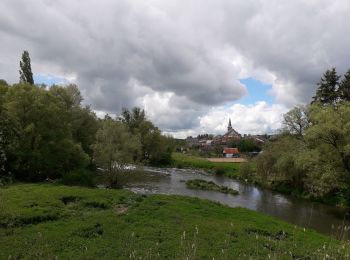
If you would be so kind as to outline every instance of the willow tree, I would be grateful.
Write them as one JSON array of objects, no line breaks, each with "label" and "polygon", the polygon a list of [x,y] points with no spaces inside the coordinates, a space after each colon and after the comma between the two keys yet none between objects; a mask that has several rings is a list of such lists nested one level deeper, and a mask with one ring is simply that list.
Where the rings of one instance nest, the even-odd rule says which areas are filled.
[{"label": "willow tree", "polygon": [[110,118],[106,118],[102,123],[102,127],[97,131],[96,138],[96,142],[93,146],[94,160],[97,166],[103,169],[106,174],[107,180],[107,185],[112,188],[118,187],[119,182],[118,177],[120,174],[128,169],[127,165],[133,163],[135,160],[135,155],[140,149],[140,143],[138,138],[130,133],[124,124]]}]

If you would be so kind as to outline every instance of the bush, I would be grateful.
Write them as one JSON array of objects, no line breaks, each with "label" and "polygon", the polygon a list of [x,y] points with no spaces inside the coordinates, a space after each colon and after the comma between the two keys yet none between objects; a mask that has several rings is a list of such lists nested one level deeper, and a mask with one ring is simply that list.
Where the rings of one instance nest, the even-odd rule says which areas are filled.
[{"label": "bush", "polygon": [[94,187],[95,185],[95,173],[85,169],[78,169],[80,170],[75,170],[63,175],[62,179],[62,183],[66,185],[74,185],[81,186]]},{"label": "bush", "polygon": [[244,179],[249,179],[252,175],[254,171],[254,169],[250,162],[245,162],[247,163],[243,163],[240,165],[239,172],[240,177]]},{"label": "bush", "polygon": [[220,175],[220,176],[225,174],[225,172],[226,172],[224,168],[220,167],[217,167],[213,168],[213,169],[216,175]]}]

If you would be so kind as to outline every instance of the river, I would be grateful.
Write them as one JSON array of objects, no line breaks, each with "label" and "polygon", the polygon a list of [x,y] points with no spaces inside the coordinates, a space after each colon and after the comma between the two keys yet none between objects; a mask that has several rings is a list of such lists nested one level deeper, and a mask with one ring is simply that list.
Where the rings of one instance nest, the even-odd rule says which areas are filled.
[{"label": "river", "polygon": [[[122,182],[124,187],[136,193],[149,194],[167,194],[191,196],[218,202],[233,207],[243,207],[276,217],[301,227],[310,228],[314,229],[322,233],[339,237],[343,232],[345,226],[350,226],[349,213],[347,210],[314,202],[298,199],[232,179],[227,177],[210,174],[197,170],[183,169],[161,168],[145,167],[143,171],[137,171],[127,175],[122,178]],[[239,191],[239,195],[235,196],[218,192],[187,189],[185,181],[196,178],[214,182],[217,184],[229,187]],[[350,238],[347,232],[343,237]]]}]

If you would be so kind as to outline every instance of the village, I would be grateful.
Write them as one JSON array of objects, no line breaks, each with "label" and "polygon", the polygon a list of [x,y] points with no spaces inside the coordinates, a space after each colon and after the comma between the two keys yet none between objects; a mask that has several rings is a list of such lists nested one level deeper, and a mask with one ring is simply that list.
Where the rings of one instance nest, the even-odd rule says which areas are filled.
[{"label": "village", "polygon": [[230,118],[227,127],[227,132],[222,135],[203,134],[196,137],[190,136],[186,138],[186,144],[189,150],[198,151],[202,155],[206,157],[220,157],[229,158],[252,157],[260,153],[263,145],[271,136],[266,134],[264,135],[253,135],[241,134],[233,128],[231,122]]}]

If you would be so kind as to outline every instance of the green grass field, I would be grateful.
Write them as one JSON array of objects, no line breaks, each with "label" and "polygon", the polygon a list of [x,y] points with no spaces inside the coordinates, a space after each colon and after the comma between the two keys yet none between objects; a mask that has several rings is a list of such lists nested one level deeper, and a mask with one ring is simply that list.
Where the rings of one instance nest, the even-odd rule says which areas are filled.
[{"label": "green grass field", "polygon": [[172,155],[173,161],[173,165],[178,168],[191,168],[208,170],[212,170],[217,173],[222,174],[235,174],[239,168],[239,163],[216,162],[211,162],[203,158],[196,156],[189,155],[180,153],[173,153]]},{"label": "green grass field", "polygon": [[304,230],[271,217],[241,208],[231,208],[215,203],[194,198],[162,195],[146,196],[136,195],[125,190],[109,190],[72,187],[50,184],[19,184],[0,189],[0,259],[71,259],[187,259],[257,259],[266,259],[270,257],[276,259],[321,259],[327,256],[343,259],[348,253],[349,247],[341,242],[309,230]]}]

